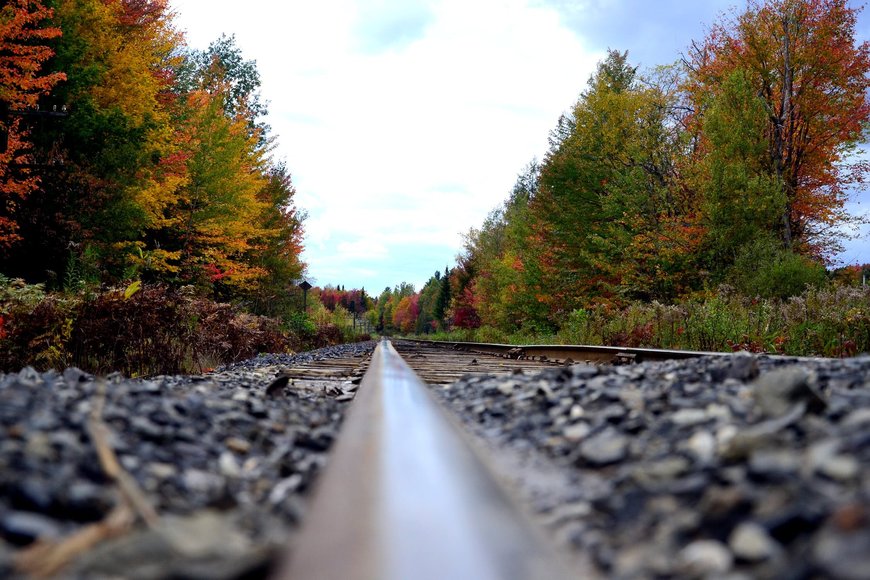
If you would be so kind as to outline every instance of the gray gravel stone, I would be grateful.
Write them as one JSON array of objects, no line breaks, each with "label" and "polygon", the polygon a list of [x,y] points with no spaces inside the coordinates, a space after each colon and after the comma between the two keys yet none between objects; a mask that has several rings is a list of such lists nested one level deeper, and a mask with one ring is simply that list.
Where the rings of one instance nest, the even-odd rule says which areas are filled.
[{"label": "gray gravel stone", "polygon": [[14,544],[28,544],[38,539],[57,539],[61,534],[61,527],[59,523],[48,517],[37,513],[18,511],[11,511],[0,516],[0,529],[7,540]]},{"label": "gray gravel stone", "polygon": [[580,454],[582,458],[586,463],[594,465],[604,465],[614,463],[621,460],[625,457],[628,444],[628,440],[623,436],[613,429],[607,428],[584,441],[581,445],[580,450]]},{"label": "gray gravel stone", "polygon": [[750,522],[741,522],[732,532],[729,538],[729,547],[737,558],[751,562],[756,562],[774,557],[780,550],[776,541],[772,538],[764,527],[756,523]]},{"label": "gray gravel stone", "polygon": [[725,545],[715,540],[696,540],[681,550],[678,555],[678,565],[681,573],[691,577],[707,577],[714,575],[724,574],[730,571],[733,564],[733,556]]},{"label": "gray gravel stone", "polygon": [[760,377],[753,386],[753,394],[761,411],[768,416],[779,416],[788,412],[796,403],[801,402],[807,403],[810,409],[816,409],[824,408],[826,401],[814,388],[815,376],[800,365],[777,370]]},{"label": "gray gravel stone", "polygon": [[[535,477],[514,466],[503,473],[540,512],[555,540],[593,564],[599,577],[638,578],[675,577],[763,578],[865,577],[854,570],[869,570],[864,544],[870,525],[867,511],[853,506],[870,506],[870,356],[843,360],[797,359],[740,354],[735,357],[696,359],[615,367],[576,367],[511,377],[510,397],[497,388],[502,378],[486,377],[464,380],[435,392],[491,450],[535,457],[528,470],[535,470],[541,454],[574,485],[583,510],[553,509],[567,491],[554,489],[552,499],[540,485],[526,487]],[[542,380],[547,382],[555,404],[543,407],[536,396]]]},{"label": "gray gravel stone", "polygon": [[822,571],[830,577],[845,580],[867,580],[870,576],[870,530],[866,529],[851,531],[843,531],[825,530],[814,546],[813,556]]},{"label": "gray gravel stone", "polygon": [[[269,400],[264,392],[281,368],[297,363],[371,352],[375,344],[370,342],[293,355],[264,355],[200,376],[163,376],[131,381],[117,375],[109,378],[102,418],[110,432],[109,442],[119,459],[160,515],[161,526],[153,530],[140,528],[84,553],[63,577],[188,578],[265,577],[274,558],[281,556],[304,511],[304,499],[324,463],[348,403],[323,392],[287,387],[285,396]],[[101,467],[87,428],[97,389],[95,377],[71,367],[60,373],[38,373],[32,369],[0,376],[0,577],[8,577],[15,571],[3,569],[19,550],[40,539],[67,537],[87,524],[101,521],[118,503],[118,489]]]}]

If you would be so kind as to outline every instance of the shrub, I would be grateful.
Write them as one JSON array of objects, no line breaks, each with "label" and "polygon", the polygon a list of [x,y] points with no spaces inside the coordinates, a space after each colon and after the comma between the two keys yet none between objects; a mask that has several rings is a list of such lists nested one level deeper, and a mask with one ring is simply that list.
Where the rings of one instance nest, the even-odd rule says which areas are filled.
[{"label": "shrub", "polygon": [[575,309],[568,314],[559,331],[558,336],[559,340],[567,344],[589,344],[589,332],[590,316],[589,312],[583,309]]},{"label": "shrub", "polygon": [[67,345],[71,333],[76,300],[47,296],[42,284],[30,285],[19,279],[12,280],[0,275],[0,369],[17,369],[29,365],[36,365],[44,368],[65,366],[69,361],[70,355]]},{"label": "shrub", "polygon": [[768,298],[785,298],[801,294],[808,286],[819,287],[827,280],[825,270],[822,265],[781,247],[777,242],[767,239],[760,239],[746,245],[736,260],[732,272],[732,276],[738,288],[746,295]]},{"label": "shrub", "polygon": [[318,326],[314,342],[314,347],[319,348],[336,345],[345,342],[345,338],[341,328],[336,325],[331,323],[329,323]]},{"label": "shrub", "polygon": [[207,368],[253,357],[260,352],[286,352],[291,344],[290,336],[284,333],[276,320],[237,312],[232,306],[194,297],[185,292],[158,286],[145,288],[127,297],[123,290],[110,290],[90,297],[46,295],[38,288],[27,288],[18,283],[12,290],[4,288],[0,279],[0,368],[13,371],[29,364],[41,369],[74,365],[90,372],[103,374],[117,371],[133,376],[203,371]]},{"label": "shrub", "polygon": [[[576,344],[634,346],[712,351],[744,350],[810,356],[846,356],[870,352],[870,288],[830,285],[825,287],[808,286],[801,294],[787,298],[746,298],[723,286],[715,293],[700,295],[679,304],[644,303],[637,302],[619,310],[606,306],[570,312],[555,338],[557,342]],[[473,331],[440,333],[432,337],[438,340],[472,340],[496,342],[528,343],[529,336],[509,335],[490,327],[482,327]]]},{"label": "shrub", "polygon": [[496,328],[489,326],[481,326],[483,327],[476,328],[474,334],[474,340],[478,342],[495,343],[505,343],[509,342],[508,334]]}]

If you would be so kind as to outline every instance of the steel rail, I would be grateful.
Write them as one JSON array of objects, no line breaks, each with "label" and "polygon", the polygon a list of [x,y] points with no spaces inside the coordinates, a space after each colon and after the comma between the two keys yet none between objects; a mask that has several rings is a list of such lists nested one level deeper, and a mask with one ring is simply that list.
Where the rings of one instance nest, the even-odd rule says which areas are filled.
[{"label": "steel rail", "polygon": [[386,339],[376,349],[312,501],[310,512],[279,578],[298,580],[421,580],[466,579],[482,580],[559,579],[568,577],[558,557],[529,524],[444,411],[433,400],[422,383]]},{"label": "steel rail", "polygon": [[576,362],[590,361],[595,362],[611,362],[623,359],[636,362],[669,360],[695,358],[703,356],[734,356],[732,352],[712,352],[607,346],[579,345],[511,345],[505,344],[443,341],[432,341],[417,339],[402,339],[412,342],[434,345],[441,345],[446,348],[451,347],[472,352],[517,357],[546,357],[553,360],[563,360],[570,359]]}]

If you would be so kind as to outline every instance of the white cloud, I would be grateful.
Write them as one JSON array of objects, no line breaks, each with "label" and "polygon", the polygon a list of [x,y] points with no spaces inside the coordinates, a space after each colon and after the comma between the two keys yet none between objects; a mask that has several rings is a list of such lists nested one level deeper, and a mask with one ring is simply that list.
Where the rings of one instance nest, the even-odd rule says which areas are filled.
[{"label": "white cloud", "polygon": [[351,241],[341,242],[336,245],[338,254],[344,258],[348,258],[356,260],[373,259],[381,259],[389,255],[389,249],[382,241],[375,239],[361,237]]},{"label": "white cloud", "polygon": [[[601,54],[589,51],[563,23],[555,9],[519,0],[447,0],[416,3],[399,14],[414,27],[396,41],[388,3],[381,0],[282,3],[248,0],[240,12],[238,2],[203,0],[175,0],[173,4],[191,45],[202,49],[222,32],[235,35],[246,58],[256,59],[261,75],[263,96],[270,102],[270,124],[278,135],[279,155],[286,158],[298,192],[297,203],[308,211],[305,258],[318,282],[379,288],[408,279],[418,285],[461,249],[461,232],[480,224],[488,211],[504,199],[523,165],[545,152],[547,135],[561,113],[572,105]],[[438,264],[410,258],[417,253],[431,255],[437,246]],[[393,264],[407,264],[411,271],[395,272]]]}]

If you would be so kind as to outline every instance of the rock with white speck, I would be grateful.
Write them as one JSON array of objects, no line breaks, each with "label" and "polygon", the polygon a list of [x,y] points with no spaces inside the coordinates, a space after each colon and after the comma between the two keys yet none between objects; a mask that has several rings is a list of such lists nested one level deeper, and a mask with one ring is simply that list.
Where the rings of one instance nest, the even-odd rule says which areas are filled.
[{"label": "rock with white speck", "polygon": [[671,422],[679,426],[691,426],[706,422],[709,419],[707,413],[702,409],[696,409],[689,408],[685,409],[681,409],[672,414],[670,418]]},{"label": "rock with white speck", "polygon": [[818,472],[832,479],[840,481],[850,481],[856,479],[860,473],[860,466],[856,458],[852,456],[838,454],[826,458],[821,461],[817,468]]},{"label": "rock with white speck", "polygon": [[625,458],[627,451],[628,443],[628,439],[612,428],[606,428],[606,429],[588,438],[581,444],[580,453],[581,458],[587,463],[593,465],[605,465],[621,461]]},{"label": "rock with white speck", "polygon": [[236,478],[240,476],[241,472],[239,465],[234,455],[228,451],[224,451],[219,457],[218,461],[220,472],[223,476],[231,478]]},{"label": "rock with white speck", "polygon": [[690,577],[705,577],[724,574],[730,571],[733,565],[733,557],[727,546],[716,540],[696,540],[681,550],[678,555],[678,565],[681,572]]},{"label": "rock with white speck", "polygon": [[728,541],[730,549],[738,559],[750,562],[757,562],[771,558],[778,554],[781,549],[777,542],[772,538],[764,527],[754,522],[742,522],[732,531]]},{"label": "rock with white speck", "polygon": [[579,422],[568,426],[563,430],[563,437],[570,442],[578,442],[585,438],[591,432],[591,427],[587,424],[583,422]]},{"label": "rock with white speck", "polygon": [[701,463],[709,463],[714,459],[716,452],[716,441],[714,436],[709,431],[701,430],[694,433],[687,442],[687,450]]}]

